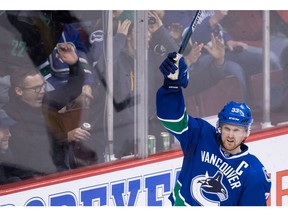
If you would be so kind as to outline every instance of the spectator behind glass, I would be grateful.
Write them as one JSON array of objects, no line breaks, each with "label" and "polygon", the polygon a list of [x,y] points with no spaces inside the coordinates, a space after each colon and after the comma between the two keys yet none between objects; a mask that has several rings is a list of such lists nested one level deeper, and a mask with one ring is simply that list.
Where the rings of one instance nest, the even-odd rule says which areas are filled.
[{"label": "spectator behind glass", "polygon": [[[11,134],[11,148],[17,160],[16,163],[26,169],[38,174],[46,175],[60,171],[66,170],[70,167],[66,162],[65,153],[68,143],[74,140],[85,140],[89,138],[89,132],[85,131],[80,128],[77,128],[65,134],[61,128],[61,123],[56,119],[54,114],[64,107],[68,103],[75,99],[81,92],[84,79],[84,71],[76,53],[70,44],[63,43],[59,48],[59,55],[63,61],[69,65],[70,69],[69,80],[67,84],[61,88],[47,92],[45,88],[46,84],[41,74],[33,66],[29,66],[16,70],[11,73],[11,86],[9,90],[9,102],[3,107],[9,116],[19,122],[10,128]],[[31,177],[35,176],[31,173]]]},{"label": "spectator behind glass", "polygon": [[4,107],[2,106],[9,100],[8,91],[10,87],[10,75],[5,75],[7,76],[0,76],[0,107]]},{"label": "spectator behind glass", "polygon": [[[246,81],[248,77],[254,74],[262,72],[263,66],[263,58],[262,49],[257,47],[249,46],[245,43],[240,41],[234,41],[228,33],[224,31],[220,22],[227,15],[228,11],[222,11],[216,10],[214,14],[205,18],[197,27],[191,38],[193,42],[195,42],[207,44],[211,43],[210,37],[211,33],[223,41],[226,47],[225,58],[226,62],[225,71],[227,74],[231,74],[235,75],[238,79],[240,83],[243,94],[247,103],[252,103],[251,98],[251,93]],[[272,70],[281,68],[279,62],[273,53],[271,53],[271,61],[270,65]],[[198,60],[202,62],[202,60],[205,55],[201,55],[204,56]],[[205,64],[205,58],[202,64]]]},{"label": "spectator behind glass", "polygon": [[9,145],[9,141],[11,134],[9,128],[17,123],[16,122],[8,116],[4,110],[0,109],[0,151],[1,153],[5,153],[8,151]]},{"label": "spectator behind glass", "polygon": [[[165,26],[168,30],[170,34],[177,42],[180,45],[185,35],[186,30],[188,29],[193,19],[196,12],[195,10],[165,10],[165,13],[163,17],[163,22]],[[213,11],[202,10],[201,13],[201,17],[199,17],[199,21],[197,22],[201,23],[204,18],[213,14]]]},{"label": "spectator behind glass", "polygon": [[[114,12],[115,15],[119,15],[114,20],[114,32],[116,32],[113,38],[113,81],[114,79],[113,88],[113,92],[114,114],[113,112],[114,120],[114,138],[113,136],[114,144],[114,153],[116,158],[120,158],[134,153],[134,133],[130,133],[134,131],[134,121],[134,59],[133,32],[132,33],[133,12],[128,11],[123,14]],[[104,83],[105,60],[105,56],[101,55],[95,69],[99,72],[100,78]],[[111,88],[107,85],[107,91]],[[129,19],[125,18],[129,16]]]},{"label": "spectator behind glass", "polygon": [[[120,158],[128,155],[135,154],[134,125],[134,110],[135,100],[134,95],[135,93],[134,66],[136,50],[134,45],[135,41],[135,34],[133,26],[134,16],[134,11],[113,11],[115,32],[118,32],[114,35],[113,42],[113,78],[114,82],[113,86],[114,114],[114,152],[116,157]],[[159,65],[163,60],[163,57],[168,51],[177,49],[177,45],[174,39],[169,34],[167,30],[163,25],[161,18],[163,15],[163,11],[148,11],[148,17],[153,17],[153,22],[148,25],[148,38],[149,42],[148,57],[148,65],[150,74],[148,75],[149,83],[148,103],[149,127],[149,133],[155,135],[159,145],[157,149],[161,151],[161,141],[160,132],[164,131],[156,117],[155,104],[155,99],[151,96],[156,94],[158,86],[157,87],[158,80],[162,77],[157,73],[153,73],[158,69]],[[102,78],[107,92],[110,88],[105,81],[105,56],[101,55],[95,69]]]},{"label": "spectator behind glass", "polygon": [[[184,54],[186,61],[190,71],[190,84],[185,92],[184,92],[186,96],[191,96],[196,95],[206,90],[215,85],[228,74],[225,73],[226,62],[225,61],[225,48],[223,42],[212,34],[211,37],[211,44],[197,44],[197,42],[193,44],[191,49],[188,53]],[[202,52],[208,52],[205,58],[206,64],[204,64],[202,58],[199,62],[198,59],[202,57]]]},{"label": "spectator behind glass", "polygon": [[[282,111],[287,112],[287,107],[288,95],[287,91],[288,87],[288,77],[287,62],[288,32],[288,11],[280,10],[275,11],[269,11],[270,15],[270,50],[275,53],[280,62],[283,75],[282,85],[276,85],[270,86],[278,90],[273,96],[271,93],[271,107],[272,111],[280,112]],[[262,46],[263,42],[262,38],[263,32],[263,11],[230,11],[227,16],[223,19],[222,24],[232,36],[238,40],[243,40],[250,44],[255,44],[255,46]]]},{"label": "spectator behind glass", "polygon": [[0,48],[1,46],[0,53],[0,63],[1,61],[0,68],[0,107],[2,108],[5,103],[9,100],[8,92],[10,85],[10,72],[13,66],[17,65],[20,67],[24,64],[31,61],[27,53],[26,44],[23,40],[21,35],[15,27],[11,25],[7,16],[8,11],[1,11],[0,16],[0,29],[1,33]]},{"label": "spectator behind glass", "polygon": [[21,167],[16,165],[15,162],[15,157],[10,149],[9,144],[11,135],[10,131],[10,127],[16,124],[16,121],[15,121],[9,117],[3,109],[0,109],[0,185],[18,181],[24,179],[28,176],[29,176],[29,171],[21,168]]},{"label": "spectator behind glass", "polygon": [[20,180],[20,178],[16,176],[13,176],[12,171],[12,167],[7,166],[7,164],[11,163],[13,159],[12,155],[9,148],[9,140],[11,136],[11,134],[9,128],[15,124],[16,122],[8,116],[4,110],[0,109],[0,184],[4,184]]},{"label": "spectator behind glass", "polygon": [[51,90],[66,83],[68,78],[67,73],[69,73],[69,67],[58,58],[56,48],[57,43],[66,42],[73,42],[80,60],[84,66],[86,62],[86,78],[83,87],[83,94],[72,103],[68,104],[70,106],[87,106],[93,98],[92,93],[93,78],[86,58],[85,48],[84,47],[79,39],[79,35],[72,24],[78,21],[76,17],[72,16],[69,11],[28,11],[5,11],[5,15],[10,23],[9,24],[9,30],[12,29],[14,35],[20,35],[20,39],[13,41],[14,46],[12,51],[15,56],[14,50],[20,50],[24,53],[27,52],[35,66],[39,68],[45,79],[50,79],[47,83],[47,90]]},{"label": "spectator behind glass", "polygon": [[[223,42],[212,34],[210,36],[211,43],[207,44],[199,43],[196,42],[192,44],[188,44],[183,54],[185,58],[190,71],[189,73],[190,79],[190,84],[184,92],[185,96],[193,96],[198,94],[206,90],[215,85],[227,75],[225,71],[226,64],[225,63],[225,48]],[[165,11],[164,17],[168,26],[169,33],[176,41],[181,42],[185,35],[185,29],[182,33],[184,27],[186,29],[190,24],[192,18],[196,11]],[[212,14],[210,12],[206,11],[202,11],[201,20],[206,19],[204,18]]]},{"label": "spectator behind glass", "polygon": [[[131,25],[129,19],[126,19],[130,13],[120,16],[120,20],[116,19],[117,34],[115,34],[113,43],[114,75],[114,127],[114,152],[117,158],[124,156],[129,155],[134,153],[134,134],[130,133],[134,130],[133,126],[134,116],[133,93],[130,88],[134,84],[134,79],[131,79],[130,72],[134,70],[134,57],[135,53],[134,42],[134,35],[130,33]],[[156,147],[158,152],[163,150],[160,134],[163,129],[156,116],[155,105],[155,98],[150,96],[156,94],[158,87],[157,83],[161,82],[162,77],[159,73],[155,73],[158,69],[159,65],[163,60],[165,56],[168,52],[179,48],[176,42],[171,36],[163,24],[161,18],[163,11],[149,11],[148,16],[154,18],[155,23],[150,23],[148,27],[148,38],[149,42],[148,55],[148,65],[149,71],[148,80],[148,96],[149,134],[155,135],[156,139]],[[217,83],[223,77],[223,56],[225,51],[220,41],[215,39],[215,43],[213,43],[213,53],[215,52],[215,58],[211,57],[211,62],[207,65],[203,66],[202,71],[195,70],[190,77],[193,84],[191,84],[191,94],[195,92],[199,92]],[[101,56],[97,65],[96,70],[104,80],[105,65],[104,56]],[[189,60],[191,59],[191,65],[197,61],[198,55],[201,51],[203,45],[202,43],[200,50],[197,48],[193,49],[193,54],[190,54]],[[125,36],[128,26],[129,28],[126,38]],[[103,98],[96,103],[97,106]],[[109,86],[103,85],[106,86],[109,92]],[[122,83],[128,83],[125,85]],[[131,85],[131,80],[133,81]]]},{"label": "spectator behind glass", "polygon": [[[228,13],[221,22],[221,24],[225,30],[229,33],[234,40],[243,41],[248,44],[260,47],[263,45],[263,15],[264,11],[256,10],[241,11],[233,10]],[[270,17],[269,31],[270,33],[270,49],[280,60],[283,49],[288,46],[288,11],[281,10],[273,11],[269,11]]]},{"label": "spectator behind glass", "polygon": [[79,60],[85,68],[85,80],[82,89],[82,93],[76,101],[68,107],[66,106],[67,109],[71,108],[84,107],[89,107],[90,103],[93,98],[92,89],[95,84],[93,76],[91,69],[89,65],[89,61],[87,55],[87,50],[82,42],[79,34],[75,27],[71,24],[63,24],[63,31],[60,38],[59,37],[58,43],[53,50],[48,59],[44,63],[39,66],[39,69],[47,82],[49,82],[54,88],[58,88],[66,84],[68,80],[69,76],[69,65],[63,62],[59,56],[57,51],[58,47],[57,48],[58,44],[65,42],[69,43],[73,46],[79,57]]}]

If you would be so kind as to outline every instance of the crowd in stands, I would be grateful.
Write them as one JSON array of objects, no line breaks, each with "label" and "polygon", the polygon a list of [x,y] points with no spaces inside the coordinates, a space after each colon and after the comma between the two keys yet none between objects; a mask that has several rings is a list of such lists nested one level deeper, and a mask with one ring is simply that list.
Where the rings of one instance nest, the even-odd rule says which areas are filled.
[{"label": "crowd in stands", "polygon": [[[106,155],[110,153],[107,124],[107,100],[113,99],[113,153],[116,159],[137,155],[137,138],[135,133],[136,119],[135,107],[139,105],[140,96],[135,94],[135,73],[142,73],[135,70],[136,59],[135,36],[137,34],[135,26],[135,11],[121,11],[112,11],[113,27],[113,83],[107,83],[107,45],[108,19],[109,11],[0,11],[1,48],[0,55],[0,184],[4,184],[66,171],[90,165],[103,163],[107,161]],[[184,93],[187,98],[196,98],[202,93],[216,86],[228,77],[234,77],[239,84],[239,89],[235,89],[235,94],[243,95],[243,101],[253,108],[259,106],[253,97],[250,77],[263,72],[262,11],[202,11],[202,16],[183,54],[189,68],[189,85]],[[161,132],[163,128],[156,116],[155,96],[162,79],[159,66],[169,53],[178,50],[193,17],[196,11],[180,11],[158,10],[148,12],[148,49],[147,55],[148,81],[148,133],[155,135],[157,152],[163,151]],[[273,109],[280,112],[288,113],[288,23],[288,11],[271,11],[270,46],[270,71],[280,71],[283,78],[278,87],[280,93]],[[91,123],[91,130],[85,130],[81,125],[85,122]],[[221,100],[221,91],[215,100]],[[202,104],[196,101],[197,106]]]}]

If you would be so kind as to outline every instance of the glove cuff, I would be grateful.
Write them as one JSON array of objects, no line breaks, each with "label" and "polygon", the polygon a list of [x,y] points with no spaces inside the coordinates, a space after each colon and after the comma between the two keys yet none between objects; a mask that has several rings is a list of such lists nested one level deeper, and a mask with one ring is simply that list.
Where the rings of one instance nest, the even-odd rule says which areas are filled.
[{"label": "glove cuff", "polygon": [[180,80],[172,80],[168,78],[165,78],[164,80],[163,87],[169,90],[174,91],[179,91],[177,90],[181,89],[181,87],[179,81]]}]

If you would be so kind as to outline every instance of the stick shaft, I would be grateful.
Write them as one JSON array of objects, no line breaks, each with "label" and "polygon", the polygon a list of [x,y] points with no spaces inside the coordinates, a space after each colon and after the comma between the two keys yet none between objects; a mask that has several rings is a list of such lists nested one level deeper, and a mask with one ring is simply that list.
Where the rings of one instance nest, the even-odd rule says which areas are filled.
[{"label": "stick shaft", "polygon": [[[194,16],[192,21],[187,31],[186,32],[184,39],[183,39],[178,52],[177,55],[177,57],[173,60],[175,60],[175,64],[178,68],[178,64],[180,59],[183,55],[185,49],[191,36],[195,29],[197,25],[199,20],[202,13],[202,11],[201,10],[197,10],[195,15]],[[179,69],[177,69],[174,74],[171,73],[167,76],[172,80],[177,80],[178,78],[179,73]]]},{"label": "stick shaft", "polygon": [[198,23],[200,17],[202,13],[202,11],[201,10],[197,10],[195,16],[194,16],[192,21],[185,35],[184,39],[183,39],[180,47],[178,52],[179,54],[183,54],[186,47],[190,38],[196,27]]}]

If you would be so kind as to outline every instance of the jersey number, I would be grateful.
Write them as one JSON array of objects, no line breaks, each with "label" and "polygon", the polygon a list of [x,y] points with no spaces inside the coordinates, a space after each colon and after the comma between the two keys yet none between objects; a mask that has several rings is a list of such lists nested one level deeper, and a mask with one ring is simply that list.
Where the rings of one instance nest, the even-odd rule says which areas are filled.
[{"label": "jersey number", "polygon": [[25,53],[26,43],[22,41],[16,40],[14,39],[12,42],[12,46],[11,55],[20,57],[24,57]]}]

